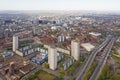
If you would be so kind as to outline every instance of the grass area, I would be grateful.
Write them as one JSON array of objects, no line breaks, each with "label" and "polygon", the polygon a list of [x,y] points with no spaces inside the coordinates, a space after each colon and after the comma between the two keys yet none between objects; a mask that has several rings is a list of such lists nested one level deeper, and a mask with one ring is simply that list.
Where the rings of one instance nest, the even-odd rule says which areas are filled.
[{"label": "grass area", "polygon": [[116,54],[112,53],[110,54],[114,60],[118,63],[120,63],[120,56]]},{"label": "grass area", "polygon": [[44,67],[48,69],[49,68],[49,64],[47,62],[46,64],[45,62]]},{"label": "grass area", "polygon": [[112,66],[105,65],[98,79],[99,80],[111,80],[114,74]]},{"label": "grass area", "polygon": [[53,75],[46,72],[42,70],[37,71],[34,75],[30,75],[26,78],[23,80],[51,80],[55,79],[59,80],[63,80],[63,78],[59,78]]},{"label": "grass area", "polygon": [[59,73],[62,78],[65,74],[65,71],[60,71]]},{"label": "grass area", "polygon": [[43,44],[39,44],[38,46],[43,48],[45,46]]},{"label": "grass area", "polygon": [[118,42],[116,43],[115,44],[116,47],[120,47],[120,42]]},{"label": "grass area", "polygon": [[28,46],[31,44],[29,43],[24,43],[19,46],[23,47]]},{"label": "grass area", "polygon": [[68,71],[65,71],[65,75],[67,76],[71,76],[76,70],[80,65],[81,64],[83,63],[79,61],[78,61],[74,62],[74,63],[71,67],[66,70]]},{"label": "grass area", "polygon": [[113,67],[110,65],[105,65],[102,71],[100,76],[99,76],[98,80],[120,80],[120,70],[119,73],[115,74],[114,71]]},{"label": "grass area", "polygon": [[58,33],[59,30],[57,29],[55,30],[54,30],[50,33],[54,35]]},{"label": "grass area", "polygon": [[115,50],[112,50],[110,54],[113,59],[114,59],[118,66],[117,71],[114,72],[114,69],[112,65],[105,65],[98,79],[99,80],[120,80],[120,56],[116,54]]},{"label": "grass area", "polygon": [[72,80],[76,80],[75,76]]},{"label": "grass area", "polygon": [[115,63],[119,63],[120,65],[120,55],[118,55],[114,49],[110,52],[111,57],[117,62]]},{"label": "grass area", "polygon": [[84,80],[89,80],[89,79],[92,75],[94,71],[97,66],[97,62],[93,62],[90,68],[84,78]]}]

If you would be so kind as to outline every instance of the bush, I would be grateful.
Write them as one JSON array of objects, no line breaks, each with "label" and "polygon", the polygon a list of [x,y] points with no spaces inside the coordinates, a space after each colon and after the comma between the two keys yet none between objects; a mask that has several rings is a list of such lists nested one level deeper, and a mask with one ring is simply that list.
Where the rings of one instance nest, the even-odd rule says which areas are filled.
[{"label": "bush", "polygon": [[66,74],[64,73],[66,72],[62,71],[58,73],[62,74],[60,75],[62,76]]},{"label": "bush", "polygon": [[68,68],[65,74],[66,76],[70,76],[73,75],[73,74],[80,65],[82,63],[79,61],[78,61],[74,62],[74,64],[69,68]]},{"label": "bush", "polygon": [[49,68],[49,64],[47,63],[44,64],[45,68]]},{"label": "bush", "polygon": [[44,45],[43,44],[39,44],[39,47],[44,47]]}]

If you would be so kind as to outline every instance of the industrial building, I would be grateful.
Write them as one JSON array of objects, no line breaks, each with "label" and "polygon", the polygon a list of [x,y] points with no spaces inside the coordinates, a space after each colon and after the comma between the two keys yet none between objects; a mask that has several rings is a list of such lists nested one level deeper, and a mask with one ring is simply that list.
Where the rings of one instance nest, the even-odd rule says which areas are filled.
[{"label": "industrial building", "polygon": [[96,47],[92,45],[93,44],[87,43],[83,43],[82,42],[81,47],[88,51],[91,51]]},{"label": "industrial building", "polygon": [[48,61],[50,69],[55,70],[57,69],[57,51],[55,47],[49,47],[48,50]]},{"label": "industrial building", "polygon": [[79,60],[80,54],[80,43],[74,40],[72,41],[71,42],[71,55],[75,60]]}]

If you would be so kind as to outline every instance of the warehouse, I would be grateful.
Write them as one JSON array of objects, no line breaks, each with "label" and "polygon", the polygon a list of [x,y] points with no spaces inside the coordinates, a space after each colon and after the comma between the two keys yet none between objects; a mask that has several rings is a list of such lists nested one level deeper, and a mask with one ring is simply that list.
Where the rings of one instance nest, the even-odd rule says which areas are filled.
[{"label": "warehouse", "polygon": [[82,42],[81,47],[88,51],[91,51],[96,47],[94,46],[90,43],[83,43]]}]

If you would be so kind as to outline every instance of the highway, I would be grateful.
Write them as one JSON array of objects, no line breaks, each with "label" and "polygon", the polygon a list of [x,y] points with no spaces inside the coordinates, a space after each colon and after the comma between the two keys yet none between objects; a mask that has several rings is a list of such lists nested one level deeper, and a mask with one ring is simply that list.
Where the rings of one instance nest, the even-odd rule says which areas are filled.
[{"label": "highway", "polygon": [[107,60],[107,56],[108,57],[114,43],[115,39],[116,38],[112,38],[112,39],[104,50],[103,54],[103,58],[101,60],[98,64],[95,70],[90,78],[90,80],[97,80],[98,79],[101,72]]},{"label": "highway", "polygon": [[102,41],[104,42],[94,50],[89,57],[82,71],[80,73],[79,71],[79,76],[77,76],[76,80],[83,80],[83,79],[88,71],[90,67],[96,56],[98,52],[100,52],[110,41],[112,37],[113,36],[109,36],[104,40],[106,41]]}]

